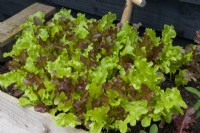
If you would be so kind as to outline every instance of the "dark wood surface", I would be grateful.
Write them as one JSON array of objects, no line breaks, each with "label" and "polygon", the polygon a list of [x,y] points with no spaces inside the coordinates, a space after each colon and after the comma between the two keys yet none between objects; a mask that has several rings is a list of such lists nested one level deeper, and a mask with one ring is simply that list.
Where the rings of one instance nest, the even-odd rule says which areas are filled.
[{"label": "dark wood surface", "polygon": [[197,4],[195,5],[200,5],[200,0],[180,0],[180,1],[188,3]]},{"label": "dark wood surface", "polygon": [[[165,0],[167,1],[159,0],[147,0],[147,5],[143,8],[135,7],[133,12],[133,16],[131,22],[132,23],[136,23],[141,22],[144,27],[150,27],[160,31],[163,29],[163,25],[166,24],[174,25],[175,28],[178,34],[178,36],[183,37],[188,39],[192,39],[196,36],[195,31],[200,29],[200,0]],[[13,14],[35,1],[38,1],[47,3],[51,3],[62,6],[68,8],[95,15],[97,16],[101,16],[105,14],[110,11],[117,14],[117,19],[120,20],[123,10],[125,4],[125,0],[0,0],[0,13],[11,15]]]},{"label": "dark wood surface", "polygon": [[0,13],[5,14],[8,16],[12,16],[17,13],[19,12],[30,5],[32,4],[37,0],[0,0]]},{"label": "dark wood surface", "polygon": [[[184,2],[177,0],[169,0],[165,1],[161,0],[147,0],[147,4],[144,8],[136,7],[135,7],[133,12],[132,23],[136,23],[140,22],[142,23],[144,27],[150,27],[160,31],[163,29],[163,25],[165,24],[174,25],[175,28],[179,36],[189,39],[193,39],[194,38],[196,34],[195,33],[196,30],[200,29],[200,5],[198,5],[198,1],[196,4],[192,4],[188,3],[188,1],[184,0]],[[57,0],[51,0],[50,2],[66,7],[93,14],[100,16],[104,15],[105,14],[110,11],[116,13],[118,18],[119,21],[125,4],[125,0],[75,0],[77,1],[71,0],[63,1]],[[193,3],[194,3],[195,0],[193,0]]]},{"label": "dark wood surface", "polygon": [[165,1],[159,1],[152,0],[151,2],[147,3],[146,7],[142,9],[136,8],[133,12],[133,22],[142,22],[143,26],[153,28],[159,31],[162,30],[164,24],[166,24],[173,25],[179,36],[190,39],[193,39],[196,35],[196,30],[200,29],[200,5],[190,4],[182,2],[172,1],[169,0]]}]

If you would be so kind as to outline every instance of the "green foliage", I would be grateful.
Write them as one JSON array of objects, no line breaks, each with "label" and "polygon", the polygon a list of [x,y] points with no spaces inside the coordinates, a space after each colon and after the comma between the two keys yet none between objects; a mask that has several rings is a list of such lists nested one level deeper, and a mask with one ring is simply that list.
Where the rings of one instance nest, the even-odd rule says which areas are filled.
[{"label": "green foliage", "polygon": [[107,118],[108,120],[107,116],[108,118],[107,114],[109,110],[109,107],[107,106],[103,106],[101,107],[95,108],[92,110],[87,111],[84,115],[85,121],[86,123],[90,121],[93,123],[89,125],[90,129],[90,132],[92,133],[96,132],[98,133],[99,131],[100,133],[105,124],[107,124]]},{"label": "green foliage", "polygon": [[149,132],[147,132],[144,130],[140,130],[140,132],[138,133],[158,133],[158,126],[155,124],[154,124],[150,126],[150,128]]},{"label": "green foliage", "polygon": [[44,24],[44,14],[37,13],[29,18],[22,26],[23,29],[22,34],[13,47],[12,51],[4,54],[5,58],[9,56],[13,58],[8,64],[11,71],[0,75],[0,86],[6,88],[11,85],[24,91],[24,95],[19,100],[19,105],[32,105],[36,107],[40,105],[55,116],[55,122],[57,125],[64,126],[68,125],[74,127],[81,124],[88,128],[90,132],[99,133],[103,129],[114,129],[124,133],[128,131],[128,125],[134,126],[140,121],[143,127],[149,127],[152,121],[157,121],[164,120],[171,123],[172,114],[183,114],[182,108],[187,107],[181,97],[177,88],[168,88],[164,91],[160,86],[164,79],[164,74],[180,72],[176,82],[180,81],[181,76],[181,66],[187,63],[191,59],[192,52],[182,52],[182,48],[177,46],[172,46],[172,40],[176,34],[172,26],[165,25],[162,33],[162,37],[157,37],[155,31],[151,29],[146,29],[144,34],[141,38],[135,29],[126,22],[120,29],[112,22],[116,19],[116,15],[109,13],[100,20],[88,19],[82,14],[78,14],[77,18],[71,17],[70,10],[62,9],[60,12],[56,13],[52,19],[48,24]]},{"label": "green foliage", "polygon": [[175,78],[175,82],[177,86],[182,85],[186,85],[188,82],[186,75],[187,77],[187,70],[181,70],[180,69],[179,74],[177,74]]},{"label": "green foliage", "polygon": [[[181,107],[186,108],[187,106],[183,100],[182,100],[179,90],[177,88],[173,88],[171,89],[167,88],[165,92],[163,91],[160,92],[160,95],[159,95],[153,100],[157,101],[154,106],[154,114],[160,115],[163,116],[166,122],[170,123],[172,118],[172,115],[178,113],[183,114],[183,112],[181,108]],[[152,116],[153,120],[155,116]],[[177,106],[174,106],[175,105]]]},{"label": "green foliage", "polygon": [[198,98],[198,99],[194,106],[193,107],[196,111],[197,118],[198,117],[200,117],[200,91],[195,88],[191,87],[185,87],[186,89],[187,90],[192,93],[196,95]]},{"label": "green foliage", "polygon": [[148,133],[146,131],[142,130],[141,129],[139,133]]},{"label": "green foliage", "polygon": [[186,87],[186,91],[187,90],[194,94],[199,98],[200,98],[200,91],[199,91],[196,89],[192,87]]},{"label": "green foliage", "polygon": [[158,126],[156,124],[152,124],[154,125],[151,125],[149,133],[158,133]]},{"label": "green foliage", "polygon": [[136,59],[134,62],[134,66],[133,64],[134,69],[132,68],[131,68],[129,73],[127,77],[130,83],[134,88],[134,89],[139,90],[141,89],[141,85],[144,84],[148,86],[149,88],[153,90],[159,84],[163,77],[161,76],[163,75],[158,75],[157,72],[159,68],[158,66],[154,66],[153,68],[153,63],[151,62],[147,62],[146,58],[142,58],[144,59]]},{"label": "green foliage", "polygon": [[65,93],[63,92],[61,92],[54,100],[54,104],[56,105],[60,104],[60,102],[64,100],[65,99],[66,99]]},{"label": "green foliage", "polygon": [[[147,102],[148,101],[142,100],[144,101],[140,100],[142,101],[135,101],[131,102],[126,105],[125,106],[124,108],[128,115],[127,116],[125,120],[123,121],[127,123],[128,124],[129,122],[131,126],[135,126],[136,125],[136,121],[141,119],[142,115],[146,114],[148,113]],[[148,123],[150,124],[149,120],[145,119],[143,123],[147,122]],[[149,124],[143,124],[145,126]]]},{"label": "green foliage", "polygon": [[116,15],[110,12],[106,15],[105,16],[104,15],[100,21],[99,21],[97,29],[101,32],[104,31],[104,30],[109,28],[110,27],[115,27],[115,25],[113,23],[114,20],[116,20]]},{"label": "green foliage", "polygon": [[179,46],[173,46],[172,43],[173,42],[172,39],[175,38],[176,34],[173,27],[165,25],[162,34],[162,42],[164,45],[162,52],[160,54],[160,58],[158,60],[158,64],[160,65],[160,69],[165,73],[168,74],[168,73],[172,74],[176,73],[177,70],[184,64],[185,64],[191,60],[192,56],[192,51],[188,53],[184,52],[183,48]]},{"label": "green foliage", "polygon": [[27,99],[22,97],[22,98],[19,99],[18,103],[20,106],[27,105],[31,105],[31,101]]},{"label": "green foliage", "polygon": [[72,126],[70,127],[75,127],[76,125],[80,125],[81,122],[78,120],[77,116],[72,113],[66,113],[68,114],[64,113],[61,113],[57,115],[55,119],[55,123],[58,125],[65,127],[67,125]]},{"label": "green foliage", "polygon": [[16,70],[18,71],[12,71],[8,73],[2,74],[0,76],[0,86],[4,87],[5,88],[6,88],[12,84],[16,83],[16,84],[20,86],[22,83],[23,85],[22,81],[25,76],[26,73],[25,72],[21,70]]}]

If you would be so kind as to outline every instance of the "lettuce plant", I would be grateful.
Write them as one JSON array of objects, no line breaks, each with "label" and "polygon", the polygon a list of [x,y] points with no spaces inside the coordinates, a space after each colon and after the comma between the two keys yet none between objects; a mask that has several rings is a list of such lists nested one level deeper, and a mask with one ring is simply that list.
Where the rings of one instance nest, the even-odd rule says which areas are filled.
[{"label": "lettuce plant", "polygon": [[184,53],[181,47],[172,45],[172,41],[176,34],[172,26],[165,25],[162,33],[162,37],[157,37],[154,30],[147,28],[143,36],[138,36],[138,32],[126,22],[120,29],[113,22],[116,18],[115,14],[109,13],[100,20],[91,19],[87,19],[84,14],[77,14],[77,18],[72,17],[69,10],[62,9],[60,12],[56,13],[50,22],[45,23],[43,14],[39,12],[29,18],[22,26],[23,29],[22,34],[17,40],[11,51],[3,55],[6,57],[12,57],[12,59],[8,64],[10,72],[0,75],[0,85],[5,88],[14,84],[14,87],[24,91],[23,95],[19,100],[19,105],[33,105],[38,110],[48,111],[55,116],[55,122],[57,125],[64,126],[68,125],[72,127],[79,125],[84,125],[92,133],[97,133],[104,129],[110,129],[119,130],[123,133],[128,132],[128,125],[135,126],[139,121],[145,127],[150,126],[151,121],[158,121],[163,120],[169,123],[171,122],[173,114],[183,114],[182,108],[188,107],[182,99],[179,90],[175,87],[164,90],[159,86],[164,80],[164,74],[173,74],[180,70],[182,65],[188,62],[192,56],[192,52]]},{"label": "lettuce plant", "polygon": [[180,74],[176,75],[176,79],[175,81],[177,85],[185,85],[189,82],[194,82],[198,83],[198,82],[200,78],[200,41],[199,43],[200,37],[200,30],[198,30],[197,33],[197,37],[195,38],[195,42],[197,43],[196,45],[192,45],[192,44],[187,45],[184,51],[184,52],[188,53],[192,53],[192,58],[189,62],[184,65],[184,68],[186,69],[180,70],[179,69],[179,73]]}]

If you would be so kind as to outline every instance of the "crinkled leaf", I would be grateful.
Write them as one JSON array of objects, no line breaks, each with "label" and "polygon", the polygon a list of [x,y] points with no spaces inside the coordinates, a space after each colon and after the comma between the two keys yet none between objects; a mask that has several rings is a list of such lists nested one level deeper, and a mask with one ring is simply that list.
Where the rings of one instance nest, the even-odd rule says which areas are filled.
[{"label": "crinkled leaf", "polygon": [[66,96],[64,92],[61,92],[54,100],[54,104],[57,105],[61,102],[66,99]]},{"label": "crinkled leaf", "polygon": [[181,70],[180,69],[179,74],[178,73],[175,77],[175,82],[177,86],[181,85],[185,85],[189,82],[188,81],[187,79],[188,79],[186,74],[186,70]]},{"label": "crinkled leaf", "polygon": [[146,33],[150,38],[153,42],[153,44],[151,45],[158,46],[160,42],[160,38],[156,36],[156,32],[154,30],[147,28],[145,31]]},{"label": "crinkled leaf", "polygon": [[123,100],[119,97],[119,93],[116,91],[110,90],[110,88],[107,92],[107,93],[109,96],[109,101],[111,105],[111,106],[116,107],[120,105],[121,104],[121,100]]},{"label": "crinkled leaf", "polygon": [[129,122],[131,126],[135,126],[137,121],[139,121],[140,120],[142,115],[146,114],[148,111],[147,105],[147,101],[143,100],[139,101],[136,101],[130,102],[127,104],[126,104],[124,108],[127,113],[128,111],[128,114],[125,120],[128,124]]},{"label": "crinkled leaf", "polygon": [[158,68],[157,66],[152,67],[153,63],[151,62],[147,62],[145,58],[141,59],[138,59],[134,61],[134,68],[131,68],[129,74],[128,73],[128,78],[130,82],[130,86],[131,84],[134,88],[135,89],[139,91],[141,90],[141,85],[144,84],[148,86],[149,88],[153,90],[156,86],[157,85],[159,84],[162,79],[162,75],[159,75],[157,74]]},{"label": "crinkled leaf", "polygon": [[116,15],[110,12],[106,15],[104,16],[103,16],[101,20],[99,22],[98,26],[98,30],[101,31],[105,30],[107,28],[114,26],[113,22],[116,18]]},{"label": "crinkled leaf", "polygon": [[141,122],[141,123],[143,127],[147,127],[150,126],[151,122],[151,118],[148,116],[144,117]]},{"label": "crinkled leaf", "polygon": [[107,112],[109,111],[109,107],[100,107],[98,108],[93,109],[95,110],[91,110],[87,111],[85,115],[83,116],[87,119],[85,119],[86,121],[90,120],[98,123],[104,123],[107,117]]},{"label": "crinkled leaf", "polygon": [[87,23],[87,18],[86,20],[85,15],[81,14],[79,14],[78,13],[77,18],[75,21],[76,24],[78,24],[76,28],[75,27],[74,31],[76,34],[78,38],[82,39],[86,38],[89,33],[87,29],[88,28]]},{"label": "crinkled leaf", "polygon": [[90,130],[89,133],[101,133],[101,131],[104,125],[103,123],[92,122],[89,126]]},{"label": "crinkled leaf", "polygon": [[164,24],[164,28],[162,32],[162,42],[166,45],[171,45],[172,43],[172,39],[176,37],[176,33],[173,26],[165,25]]},{"label": "crinkled leaf", "polygon": [[64,127],[67,125],[71,127],[75,127],[76,125],[80,125],[80,121],[79,121],[77,116],[72,113],[61,113],[56,116],[54,121],[56,124],[61,126]]},{"label": "crinkled leaf", "polygon": [[46,41],[47,40],[49,36],[47,30],[45,29],[40,29],[39,37],[43,40],[41,41]]},{"label": "crinkled leaf", "polygon": [[72,107],[72,102],[70,101],[66,101],[68,102],[60,103],[57,108],[59,111],[68,112]]},{"label": "crinkled leaf", "polygon": [[167,88],[165,92],[163,91],[161,91],[160,96],[159,94],[156,98],[155,96],[156,100],[158,97],[159,99],[154,107],[155,108],[154,111],[155,114],[163,114],[161,113],[165,114],[163,116],[166,122],[170,123],[172,118],[172,114],[174,113],[178,113],[183,114],[182,108],[186,108],[187,106],[185,102],[183,101],[179,91],[177,88],[173,88],[171,89]]},{"label": "crinkled leaf", "polygon": [[97,131],[95,132],[100,133],[102,128],[106,123],[107,117],[107,112],[108,112],[110,108],[107,106],[108,107],[101,106],[103,107],[95,108],[94,110],[90,110],[85,113],[87,114],[84,114],[85,120],[85,122],[89,121],[89,120],[93,122],[89,125],[90,130],[91,129],[90,131]]},{"label": "crinkled leaf", "polygon": [[3,74],[0,75],[0,86],[4,86],[2,87],[6,88],[11,85],[15,83],[17,83],[17,85],[21,85],[22,83],[22,81],[25,76],[25,72],[20,70],[16,71],[13,71]]},{"label": "crinkled leaf", "polygon": [[64,9],[61,9],[58,13],[54,14],[53,18],[51,19],[54,21],[59,21],[62,17],[66,19],[73,20],[74,19],[71,14],[71,10],[69,10],[62,8]]},{"label": "crinkled leaf", "polygon": [[116,122],[114,124],[117,129],[118,127],[121,133],[126,133],[128,128],[127,125],[128,124],[124,121],[120,120],[116,120]]},{"label": "crinkled leaf", "polygon": [[30,105],[31,103],[31,101],[29,99],[21,97],[20,99],[19,97],[18,104],[18,105],[22,106],[26,105]]}]

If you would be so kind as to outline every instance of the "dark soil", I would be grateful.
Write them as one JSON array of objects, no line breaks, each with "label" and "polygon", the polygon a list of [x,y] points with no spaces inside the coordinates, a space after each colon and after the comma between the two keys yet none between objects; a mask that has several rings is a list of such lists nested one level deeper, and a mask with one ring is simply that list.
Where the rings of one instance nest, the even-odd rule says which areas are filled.
[{"label": "dark soil", "polygon": [[[192,107],[196,102],[198,98],[193,94],[189,92],[182,86],[180,86],[179,89],[181,93],[183,99],[186,103],[189,106],[187,107]],[[6,89],[0,88],[0,90],[13,96],[17,98],[19,98],[22,94],[23,96],[23,92],[17,89],[12,85]],[[159,133],[173,133],[173,131],[175,128],[175,126],[173,122],[172,122],[169,124],[165,123],[163,124],[165,125],[161,128],[159,128]],[[191,124],[187,131],[187,133],[199,133],[200,131],[200,119],[196,119],[198,120],[192,125]],[[169,77],[166,77],[165,83],[164,81],[161,86],[162,89],[166,89],[167,87],[171,87],[170,88],[175,86],[174,79]],[[139,124],[138,124],[134,127],[130,127],[131,130],[130,133],[139,133],[140,130],[144,130],[148,133],[149,129],[150,128],[144,128]],[[4,73],[9,71],[6,66],[5,63],[0,63],[0,74]],[[198,89],[199,91],[200,89],[200,81],[195,82],[197,83],[191,82],[187,85]],[[109,133],[121,133],[118,131],[104,131],[102,132]],[[156,124],[160,127],[163,123],[159,123],[154,123]],[[76,127],[79,128],[85,129],[84,127],[80,126]]]},{"label": "dark soil", "polygon": [[[6,89],[4,89],[0,87],[0,90],[4,92],[17,98],[19,98],[22,94],[23,96],[23,92],[21,90],[15,89],[13,85],[10,86]],[[6,63],[1,63],[0,66],[0,74],[1,74],[5,73],[9,71],[5,64]]]},{"label": "dark soil", "polygon": [[[198,100],[197,96],[187,91],[184,86],[179,86],[178,88],[180,91],[182,97],[185,102],[188,106],[188,107],[192,107],[197,101]],[[196,119],[198,120],[192,125],[191,124],[187,131],[189,132],[187,133],[199,133],[200,131],[200,119]],[[165,124],[165,126],[161,129],[159,129],[159,133],[172,133],[175,128],[175,126],[173,122],[169,124]],[[172,78],[168,77],[167,76],[165,82],[162,83],[161,88],[166,89],[164,88],[170,87],[168,88],[175,87],[174,79],[172,75]],[[193,82],[189,82],[187,86],[193,87],[199,90],[200,90],[200,81],[195,82],[197,83]]]}]

